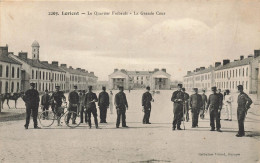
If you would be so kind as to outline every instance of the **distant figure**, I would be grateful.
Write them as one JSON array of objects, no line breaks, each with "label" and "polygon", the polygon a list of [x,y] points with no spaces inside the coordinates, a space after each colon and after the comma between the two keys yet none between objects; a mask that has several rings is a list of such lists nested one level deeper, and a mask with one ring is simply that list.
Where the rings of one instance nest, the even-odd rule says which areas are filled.
[{"label": "distant figure", "polygon": [[221,132],[220,127],[221,129],[220,120],[219,113],[220,113],[222,105],[222,102],[220,98],[219,94],[216,93],[216,87],[212,87],[211,89],[212,91],[212,93],[209,97],[206,109],[208,110],[209,107],[210,111],[209,109],[210,117],[210,122],[211,130],[209,131],[214,131],[215,129],[215,122],[216,120],[216,125],[218,133],[219,132]]},{"label": "distant figure", "polygon": [[233,98],[230,94],[230,92],[231,91],[227,90],[226,89],[224,99],[224,103],[226,114],[226,119],[224,120],[228,121],[226,120],[232,121],[232,106]]},{"label": "distant figure", "polygon": [[252,101],[251,99],[247,94],[243,92],[243,87],[242,85],[238,85],[237,87],[239,92],[240,92],[238,96],[237,103],[238,105],[237,110],[237,114],[238,126],[239,130],[237,134],[236,135],[237,137],[241,137],[245,135],[244,126],[244,122],[247,112],[250,107],[251,103],[252,105]]},{"label": "distant figure", "polygon": [[200,118],[203,119],[204,119],[205,115],[205,111],[207,103],[207,95],[205,93],[205,89],[202,90],[203,93],[201,94],[202,98],[202,106],[200,112]]},{"label": "distant figure", "polygon": [[109,106],[109,95],[106,91],[106,87],[102,87],[102,91],[103,90],[99,95],[98,100],[98,104],[100,112],[100,123],[107,123],[106,119],[107,115],[107,110]]},{"label": "distant figure", "polygon": [[122,116],[122,127],[129,127],[126,124],[126,114],[125,116],[126,111],[128,108],[128,104],[125,93],[124,92],[123,93],[124,89],[121,85],[119,88],[119,92],[115,95],[115,104],[117,111],[117,117],[116,128],[119,128],[121,116]]},{"label": "distant figure", "polygon": [[91,125],[91,114],[93,115],[95,124],[95,127],[98,129],[97,111],[95,102],[99,101],[98,100],[96,94],[92,92],[92,86],[89,86],[89,91],[86,95],[85,100],[86,111],[88,115],[88,118],[89,128],[93,127]]},{"label": "distant figure", "polygon": [[192,114],[192,128],[198,127],[198,116],[200,112],[200,110],[202,106],[202,99],[201,95],[198,94],[198,88],[193,88],[194,92],[195,93],[191,95],[190,98],[190,106]]},{"label": "distant figure", "polygon": [[221,89],[218,89],[218,93],[217,93],[219,96],[219,98],[221,102],[220,111],[218,115],[219,115],[219,119],[221,120],[221,112],[223,105],[223,101],[224,97],[222,93],[221,94]]},{"label": "distant figure", "polygon": [[129,88],[129,94],[131,92],[131,88]]},{"label": "distant figure", "polygon": [[184,93],[184,104],[183,105],[184,109],[183,109],[185,116],[184,115],[185,118],[183,119],[184,121],[186,117],[186,119],[187,123],[189,120],[189,94],[185,92],[185,88],[182,88],[182,92]]},{"label": "distant figure", "polygon": [[183,130],[180,128],[182,117],[183,119],[183,107],[184,97],[184,93],[180,90],[182,90],[182,84],[178,84],[178,90],[174,92],[173,93],[171,99],[171,100],[174,104],[174,110],[173,108],[174,118],[172,126],[173,131],[174,130],[176,129],[176,124],[177,126],[177,130]]},{"label": "distant figure", "polygon": [[114,103],[113,98],[113,93],[111,90],[109,96],[109,101],[110,113],[113,114],[113,101]]},{"label": "distant figure", "polygon": [[[45,89],[45,93],[41,98],[41,104],[42,110],[43,112],[47,110],[49,110],[50,102],[50,96],[47,89],[46,91]],[[48,115],[44,115],[44,117],[45,119],[45,116],[49,116]]]},{"label": "distant figure", "polygon": [[151,93],[150,92],[150,87],[148,86],[146,87],[146,91],[147,92],[143,93],[142,100],[142,104],[144,115],[143,120],[143,124],[151,124],[149,120],[150,119],[151,107],[151,102],[155,101],[154,100],[152,97]]},{"label": "distant figure", "polygon": [[80,93],[79,97],[80,105],[80,123],[83,123],[84,113],[85,115],[85,123],[88,123],[88,118],[87,114],[84,110],[85,106],[85,103],[86,91],[84,90]]},{"label": "distant figure", "polygon": [[30,83],[30,89],[25,92],[25,96],[23,98],[24,102],[25,100],[26,110],[26,122],[24,126],[26,130],[27,129],[28,129],[31,114],[32,114],[34,125],[34,129],[40,129],[40,126],[39,128],[37,123],[38,109],[40,100],[38,91],[36,90],[35,89],[35,83]]}]

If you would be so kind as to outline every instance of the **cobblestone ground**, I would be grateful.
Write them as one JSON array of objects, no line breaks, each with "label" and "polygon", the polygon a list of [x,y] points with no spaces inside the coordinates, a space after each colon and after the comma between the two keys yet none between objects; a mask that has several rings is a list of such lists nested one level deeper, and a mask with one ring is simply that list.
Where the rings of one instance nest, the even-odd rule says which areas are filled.
[{"label": "cobblestone ground", "polygon": [[[78,128],[70,129],[64,125],[59,128],[55,122],[51,127],[38,130],[33,129],[31,124],[28,131],[23,128],[24,120],[0,122],[0,162],[85,162],[174,162],[178,163],[183,162],[244,162],[259,162],[260,119],[259,106],[253,104],[248,115],[245,123],[246,133],[246,137],[239,138],[235,137],[237,131],[236,106],[234,102],[233,109],[233,121],[221,121],[223,133],[214,132],[210,132],[209,121],[209,117],[207,113],[205,120],[199,120],[199,128],[191,129],[191,122],[185,122],[186,131],[171,131],[171,124],[173,117],[173,108],[170,100],[172,91],[161,91],[161,93],[155,95],[155,101],[152,106],[151,125],[145,125],[141,123],[143,114],[141,110],[141,95],[143,91],[132,91],[130,94],[126,92],[129,104],[129,109],[126,114],[128,128],[115,128],[116,113],[112,114],[108,111],[107,124],[99,126],[102,129],[89,129],[86,124],[80,125]],[[23,108],[24,104],[19,100],[19,108]],[[234,94],[235,102],[237,94]],[[224,119],[224,113],[222,113],[222,119]],[[255,99],[254,95],[251,99]]]}]

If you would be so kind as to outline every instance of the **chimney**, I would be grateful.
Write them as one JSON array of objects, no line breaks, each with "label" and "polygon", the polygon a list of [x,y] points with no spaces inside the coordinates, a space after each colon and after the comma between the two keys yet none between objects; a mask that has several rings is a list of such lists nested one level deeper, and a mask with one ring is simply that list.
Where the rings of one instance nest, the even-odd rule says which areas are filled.
[{"label": "chimney", "polygon": [[76,70],[81,71],[81,68],[76,68]]},{"label": "chimney", "polygon": [[259,57],[260,55],[260,50],[254,50],[254,58]]},{"label": "chimney", "polygon": [[41,61],[41,63],[46,64],[48,64],[48,61]]},{"label": "chimney", "polygon": [[225,59],[224,61],[223,59],[223,66],[231,62],[230,61],[229,59]]},{"label": "chimney", "polygon": [[251,54],[247,56],[249,57],[247,58],[253,58],[253,55]]},{"label": "chimney", "polygon": [[73,69],[72,66],[69,66],[69,69]]},{"label": "chimney", "polygon": [[90,74],[94,75],[94,72],[90,72]]},{"label": "chimney", "polygon": [[67,68],[67,64],[61,64],[60,66],[64,68]]},{"label": "chimney", "polygon": [[88,73],[87,69],[86,72],[87,73]]},{"label": "chimney", "polygon": [[162,68],[162,71],[166,73],[166,69],[164,68]]},{"label": "chimney", "polygon": [[238,61],[239,60],[235,59],[234,62]]},{"label": "chimney", "polygon": [[187,75],[191,74],[191,71],[187,71]]},{"label": "chimney", "polygon": [[58,67],[58,61],[52,61],[52,65]]},{"label": "chimney", "polygon": [[221,62],[215,62],[215,67],[217,67],[221,65]]},{"label": "chimney", "polygon": [[2,56],[8,56],[8,46],[4,47],[0,47],[0,56],[4,55]]},{"label": "chimney", "polygon": [[28,56],[27,52],[19,52],[18,54],[19,58],[20,56],[21,58],[26,60]]},{"label": "chimney", "polygon": [[85,69],[81,69],[82,73],[83,72],[87,71]]},{"label": "chimney", "polygon": [[154,71],[155,72],[159,71],[159,69],[157,68],[155,68]]},{"label": "chimney", "polygon": [[240,60],[243,60],[244,58],[244,56],[242,54],[240,57]]},{"label": "chimney", "polygon": [[195,72],[201,71],[200,70],[200,68],[196,68]]},{"label": "chimney", "polygon": [[114,68],[114,72],[118,71],[117,67],[115,70]]},{"label": "chimney", "polygon": [[205,70],[205,67],[200,67],[200,70]]}]

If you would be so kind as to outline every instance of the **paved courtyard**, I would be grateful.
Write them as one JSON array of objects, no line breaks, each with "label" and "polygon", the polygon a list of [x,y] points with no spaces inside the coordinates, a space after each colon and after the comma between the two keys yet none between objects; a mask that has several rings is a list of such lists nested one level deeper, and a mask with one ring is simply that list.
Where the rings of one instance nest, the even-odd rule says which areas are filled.
[{"label": "paved courtyard", "polygon": [[[111,114],[108,110],[107,124],[100,124],[100,129],[89,129],[87,125],[83,124],[72,130],[65,125],[58,127],[56,121],[51,127],[38,130],[33,129],[32,120],[28,131],[23,128],[25,120],[18,120],[14,121],[0,122],[0,162],[6,163],[13,162],[106,162],[174,162],[178,163],[183,162],[244,162],[248,163],[253,162],[259,162],[260,146],[260,117],[259,106],[253,104],[247,116],[245,124],[246,133],[246,137],[238,138],[234,136],[237,132],[236,107],[236,100],[237,94],[233,93],[234,97],[233,114],[233,121],[221,121],[222,129],[223,133],[215,132],[210,132],[209,121],[209,115],[207,114],[204,120],[199,119],[199,128],[191,128],[191,122],[185,122],[186,131],[171,131],[171,124],[173,117],[173,105],[170,100],[172,91],[162,91],[154,96],[155,101],[152,105],[151,121],[151,125],[145,125],[141,123],[143,115],[141,105],[141,95],[143,91],[132,91],[129,94],[126,90],[129,105],[129,109],[126,114],[128,128],[115,129],[116,114]],[[18,100],[18,109],[24,108],[23,102]],[[13,101],[11,101],[9,106],[13,106]],[[255,95],[251,98],[255,101]],[[225,119],[223,112],[222,119]]]}]

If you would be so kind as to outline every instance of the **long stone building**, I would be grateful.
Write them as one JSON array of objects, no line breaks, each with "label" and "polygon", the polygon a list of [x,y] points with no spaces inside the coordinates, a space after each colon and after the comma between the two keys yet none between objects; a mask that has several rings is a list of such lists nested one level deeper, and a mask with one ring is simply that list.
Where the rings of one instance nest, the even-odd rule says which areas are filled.
[{"label": "long stone building", "polygon": [[114,69],[113,73],[109,75],[109,88],[112,89],[117,89],[119,85],[120,86],[124,86],[125,89],[139,89],[147,87],[145,86],[150,86],[152,90],[153,89],[159,89],[157,90],[164,89],[170,89],[170,81],[171,75],[166,72],[166,69],[154,69],[154,71],[128,71],[124,69],[118,70],[120,69]]},{"label": "long stone building", "polygon": [[198,68],[192,72],[190,71],[187,72],[187,75],[184,76],[184,86],[187,90],[191,90],[192,88],[196,87],[200,89],[210,89],[213,85],[221,89],[228,89],[232,91],[237,91],[237,85],[243,85],[245,92],[250,93],[257,93],[257,90],[260,89],[258,85],[258,80],[260,56],[260,50],[254,50],[254,55],[249,55],[245,59],[244,56],[240,56],[240,58],[232,62],[228,59],[223,60],[223,62],[215,62],[215,66],[209,66],[208,68],[202,67]]}]

